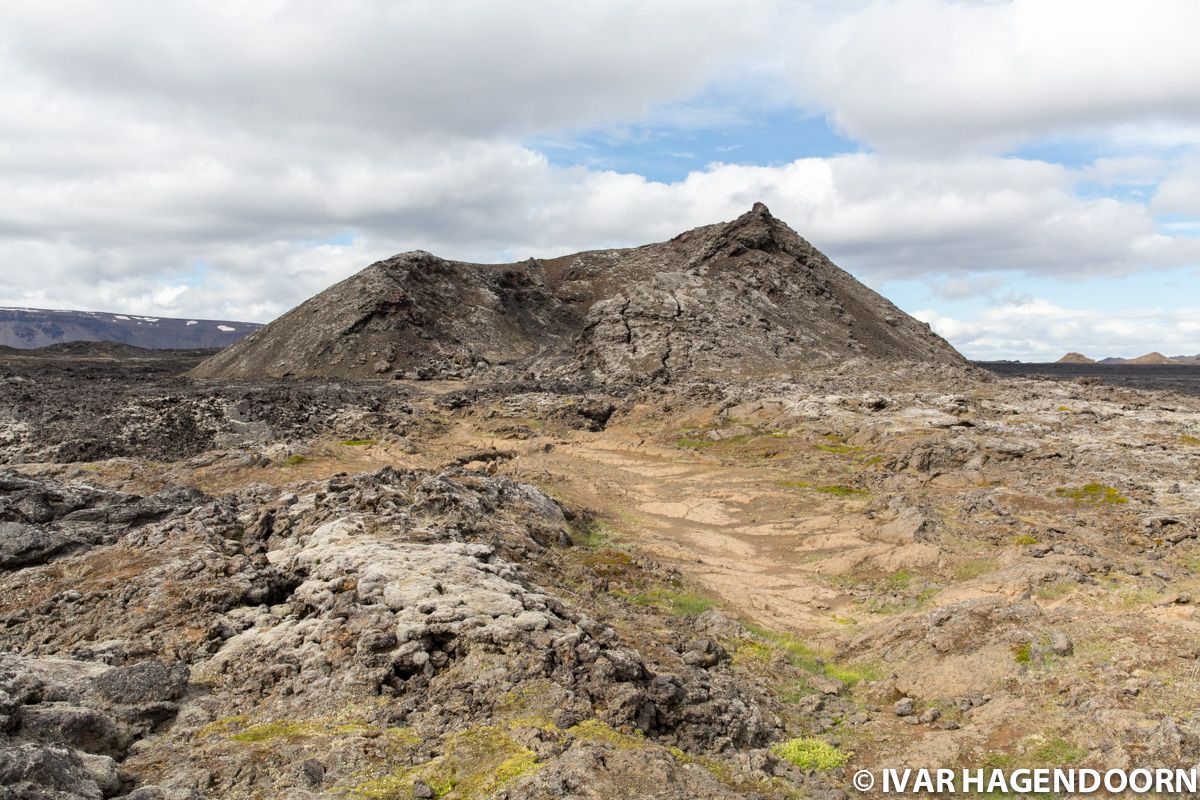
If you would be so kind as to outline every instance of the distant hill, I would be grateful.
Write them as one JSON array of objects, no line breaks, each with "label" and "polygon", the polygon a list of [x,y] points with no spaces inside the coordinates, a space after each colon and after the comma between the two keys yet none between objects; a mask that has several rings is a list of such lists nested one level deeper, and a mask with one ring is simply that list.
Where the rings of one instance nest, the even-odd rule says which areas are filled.
[{"label": "distant hill", "polygon": [[66,311],[21,308],[0,308],[0,345],[22,349],[29,349],[70,342],[112,342],[150,349],[197,349],[222,348],[232,344],[261,328],[262,324],[219,320],[153,317],[106,312]]},{"label": "distant hill", "polygon": [[1106,357],[1097,361],[1076,352],[1070,352],[1059,359],[1057,363],[1116,365],[1168,365],[1172,364],[1195,365],[1200,365],[1200,354],[1192,356],[1178,356],[1168,357],[1159,352],[1154,351],[1135,358]]},{"label": "distant hill", "polygon": [[966,360],[929,328],[853,278],[758,203],[736,220],[697,228],[664,242],[626,249],[595,251],[512,264],[490,265],[449,261],[417,250],[372,265],[296,307],[260,331],[202,363],[190,374],[204,378],[251,377],[444,378],[585,377],[602,383],[779,377],[856,358],[962,366]]}]

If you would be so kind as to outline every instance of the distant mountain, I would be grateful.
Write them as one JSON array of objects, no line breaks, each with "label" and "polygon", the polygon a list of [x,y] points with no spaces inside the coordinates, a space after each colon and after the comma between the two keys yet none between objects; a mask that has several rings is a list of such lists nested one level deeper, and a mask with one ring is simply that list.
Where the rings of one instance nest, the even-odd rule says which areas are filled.
[{"label": "distant mountain", "polygon": [[1170,364],[1174,361],[1156,351],[1129,360],[1125,363],[1134,364]]},{"label": "distant mountain", "polygon": [[1076,352],[1070,352],[1059,359],[1057,363],[1086,364],[1115,365],[1169,365],[1173,364],[1194,365],[1200,365],[1200,354],[1193,356],[1180,356],[1168,357],[1159,352],[1154,351],[1135,358],[1106,357],[1097,361]]},{"label": "distant mountain", "polygon": [[185,349],[222,348],[234,343],[260,328],[261,324],[231,321],[140,316],[105,312],[65,311],[20,308],[0,308],[0,345],[23,349],[37,348],[74,341],[115,342],[149,349]]}]

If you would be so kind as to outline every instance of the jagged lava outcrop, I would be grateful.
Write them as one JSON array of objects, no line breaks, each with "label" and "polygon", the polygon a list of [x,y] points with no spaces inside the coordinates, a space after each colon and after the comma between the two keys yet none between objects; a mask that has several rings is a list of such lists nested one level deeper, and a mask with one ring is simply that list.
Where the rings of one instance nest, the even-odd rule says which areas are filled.
[{"label": "jagged lava outcrop", "polygon": [[855,357],[965,365],[965,361],[944,339],[850,276],[758,203],[735,221],[697,228],[662,243],[499,265],[480,265],[445,260],[421,251],[401,254],[372,265],[309,300],[251,336],[202,363],[191,375],[202,378],[311,377],[489,378],[562,377],[610,383],[675,382],[692,379],[781,377]]}]

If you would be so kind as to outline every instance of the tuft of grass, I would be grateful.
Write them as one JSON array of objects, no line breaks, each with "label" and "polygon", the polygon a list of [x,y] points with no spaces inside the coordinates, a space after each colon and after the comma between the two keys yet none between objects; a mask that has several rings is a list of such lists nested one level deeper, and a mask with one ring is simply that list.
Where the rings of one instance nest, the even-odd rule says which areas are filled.
[{"label": "tuft of grass", "polygon": [[633,596],[630,601],[636,605],[656,607],[663,611],[677,616],[690,617],[698,616],[713,606],[713,601],[700,595],[682,590],[656,589],[649,592]]},{"label": "tuft of grass", "polygon": [[611,547],[615,539],[615,531],[612,526],[603,521],[594,520],[581,531],[576,531],[572,538],[575,545],[590,549],[598,549]]},{"label": "tuft of grass", "polygon": [[778,696],[784,703],[794,704],[798,703],[815,692],[815,690],[807,680],[802,679],[785,684],[779,691]]},{"label": "tuft of grass", "polygon": [[956,580],[961,581],[970,580],[996,570],[997,566],[996,562],[990,559],[980,558],[966,560],[955,565],[953,572]]},{"label": "tuft of grass", "polygon": [[780,480],[776,484],[783,488],[810,488],[822,493],[843,497],[865,497],[871,493],[865,489],[861,489],[838,484],[830,485],[814,485],[808,481],[790,480]]},{"label": "tuft of grass", "polygon": [[1030,534],[1022,534],[1014,537],[1014,544],[1021,546],[1032,545],[1038,543],[1038,539],[1034,536]]},{"label": "tuft of grass", "polygon": [[860,489],[838,484],[839,485],[828,485],[816,487],[817,491],[823,493],[841,497],[864,497],[869,495],[869,491],[865,489]]},{"label": "tuft of grass", "polygon": [[827,771],[843,767],[849,760],[849,755],[836,747],[820,739],[812,738],[796,738],[777,743],[770,749],[779,757],[804,770]]},{"label": "tuft of grass", "polygon": [[1068,580],[1064,580],[1039,587],[1035,592],[1036,596],[1044,600],[1050,601],[1060,599],[1075,591],[1078,587],[1078,584]]},{"label": "tuft of grass", "polygon": [[302,455],[294,454],[289,456],[284,460],[284,464],[288,466],[296,466],[304,463],[307,459]]},{"label": "tuft of grass", "polygon": [[1012,647],[1013,656],[1015,661],[1020,664],[1029,664],[1032,659],[1032,647],[1031,643],[1025,642]]},{"label": "tuft of grass", "polygon": [[1120,494],[1119,490],[1114,487],[1092,482],[1079,487],[1060,487],[1055,490],[1056,497],[1067,498],[1080,502],[1088,502],[1102,504],[1123,504],[1128,502],[1128,498]]},{"label": "tuft of grass", "polygon": [[366,446],[374,444],[374,440],[365,438],[355,438],[341,441],[340,444],[344,446]]},{"label": "tuft of grass", "polygon": [[1079,746],[1060,737],[1054,737],[1030,751],[1030,755],[1035,762],[1052,766],[1062,766],[1078,762],[1086,756],[1087,751]]}]

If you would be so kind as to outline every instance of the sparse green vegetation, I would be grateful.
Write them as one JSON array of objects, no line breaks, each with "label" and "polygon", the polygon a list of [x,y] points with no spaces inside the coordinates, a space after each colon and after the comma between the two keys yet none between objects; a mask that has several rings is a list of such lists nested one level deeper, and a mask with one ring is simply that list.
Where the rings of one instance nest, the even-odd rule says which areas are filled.
[{"label": "sparse green vegetation", "polygon": [[1014,543],[1019,546],[1033,545],[1038,543],[1038,539],[1032,535],[1027,533],[1019,535],[1014,538]]},{"label": "sparse green vegetation", "polygon": [[341,441],[340,444],[344,446],[368,446],[374,444],[374,440],[365,438],[355,438]]},{"label": "sparse green vegetation", "polygon": [[843,766],[849,761],[849,755],[823,740],[814,738],[796,738],[773,745],[771,750],[779,757],[804,770],[829,771]]},{"label": "sparse green vegetation", "polygon": [[1012,647],[1013,656],[1015,661],[1020,664],[1029,664],[1032,659],[1032,646],[1030,642],[1025,642]]},{"label": "sparse green vegetation", "polygon": [[1080,502],[1087,502],[1105,504],[1123,504],[1128,502],[1128,498],[1120,494],[1117,488],[1093,482],[1079,487],[1058,487],[1054,493],[1061,498],[1067,498]]},{"label": "sparse green vegetation", "polygon": [[1200,437],[1187,434],[1182,434],[1180,439],[1183,444],[1194,446],[1200,446]]},{"label": "sparse green vegetation", "polygon": [[297,466],[305,462],[306,458],[302,455],[296,454],[291,454],[284,461],[285,466]]},{"label": "sparse green vegetation", "polygon": [[755,638],[741,638],[735,645],[735,660],[769,662],[777,653],[781,653],[791,665],[810,673],[837,679],[851,687],[858,683],[875,677],[875,670],[867,664],[849,665],[832,663],[830,653],[812,648],[788,634],[775,632],[756,626],[746,626]]},{"label": "sparse green vegetation", "polygon": [[696,438],[688,436],[682,436],[676,440],[676,446],[687,449],[700,449],[710,447],[718,443],[717,441],[705,438]]}]

